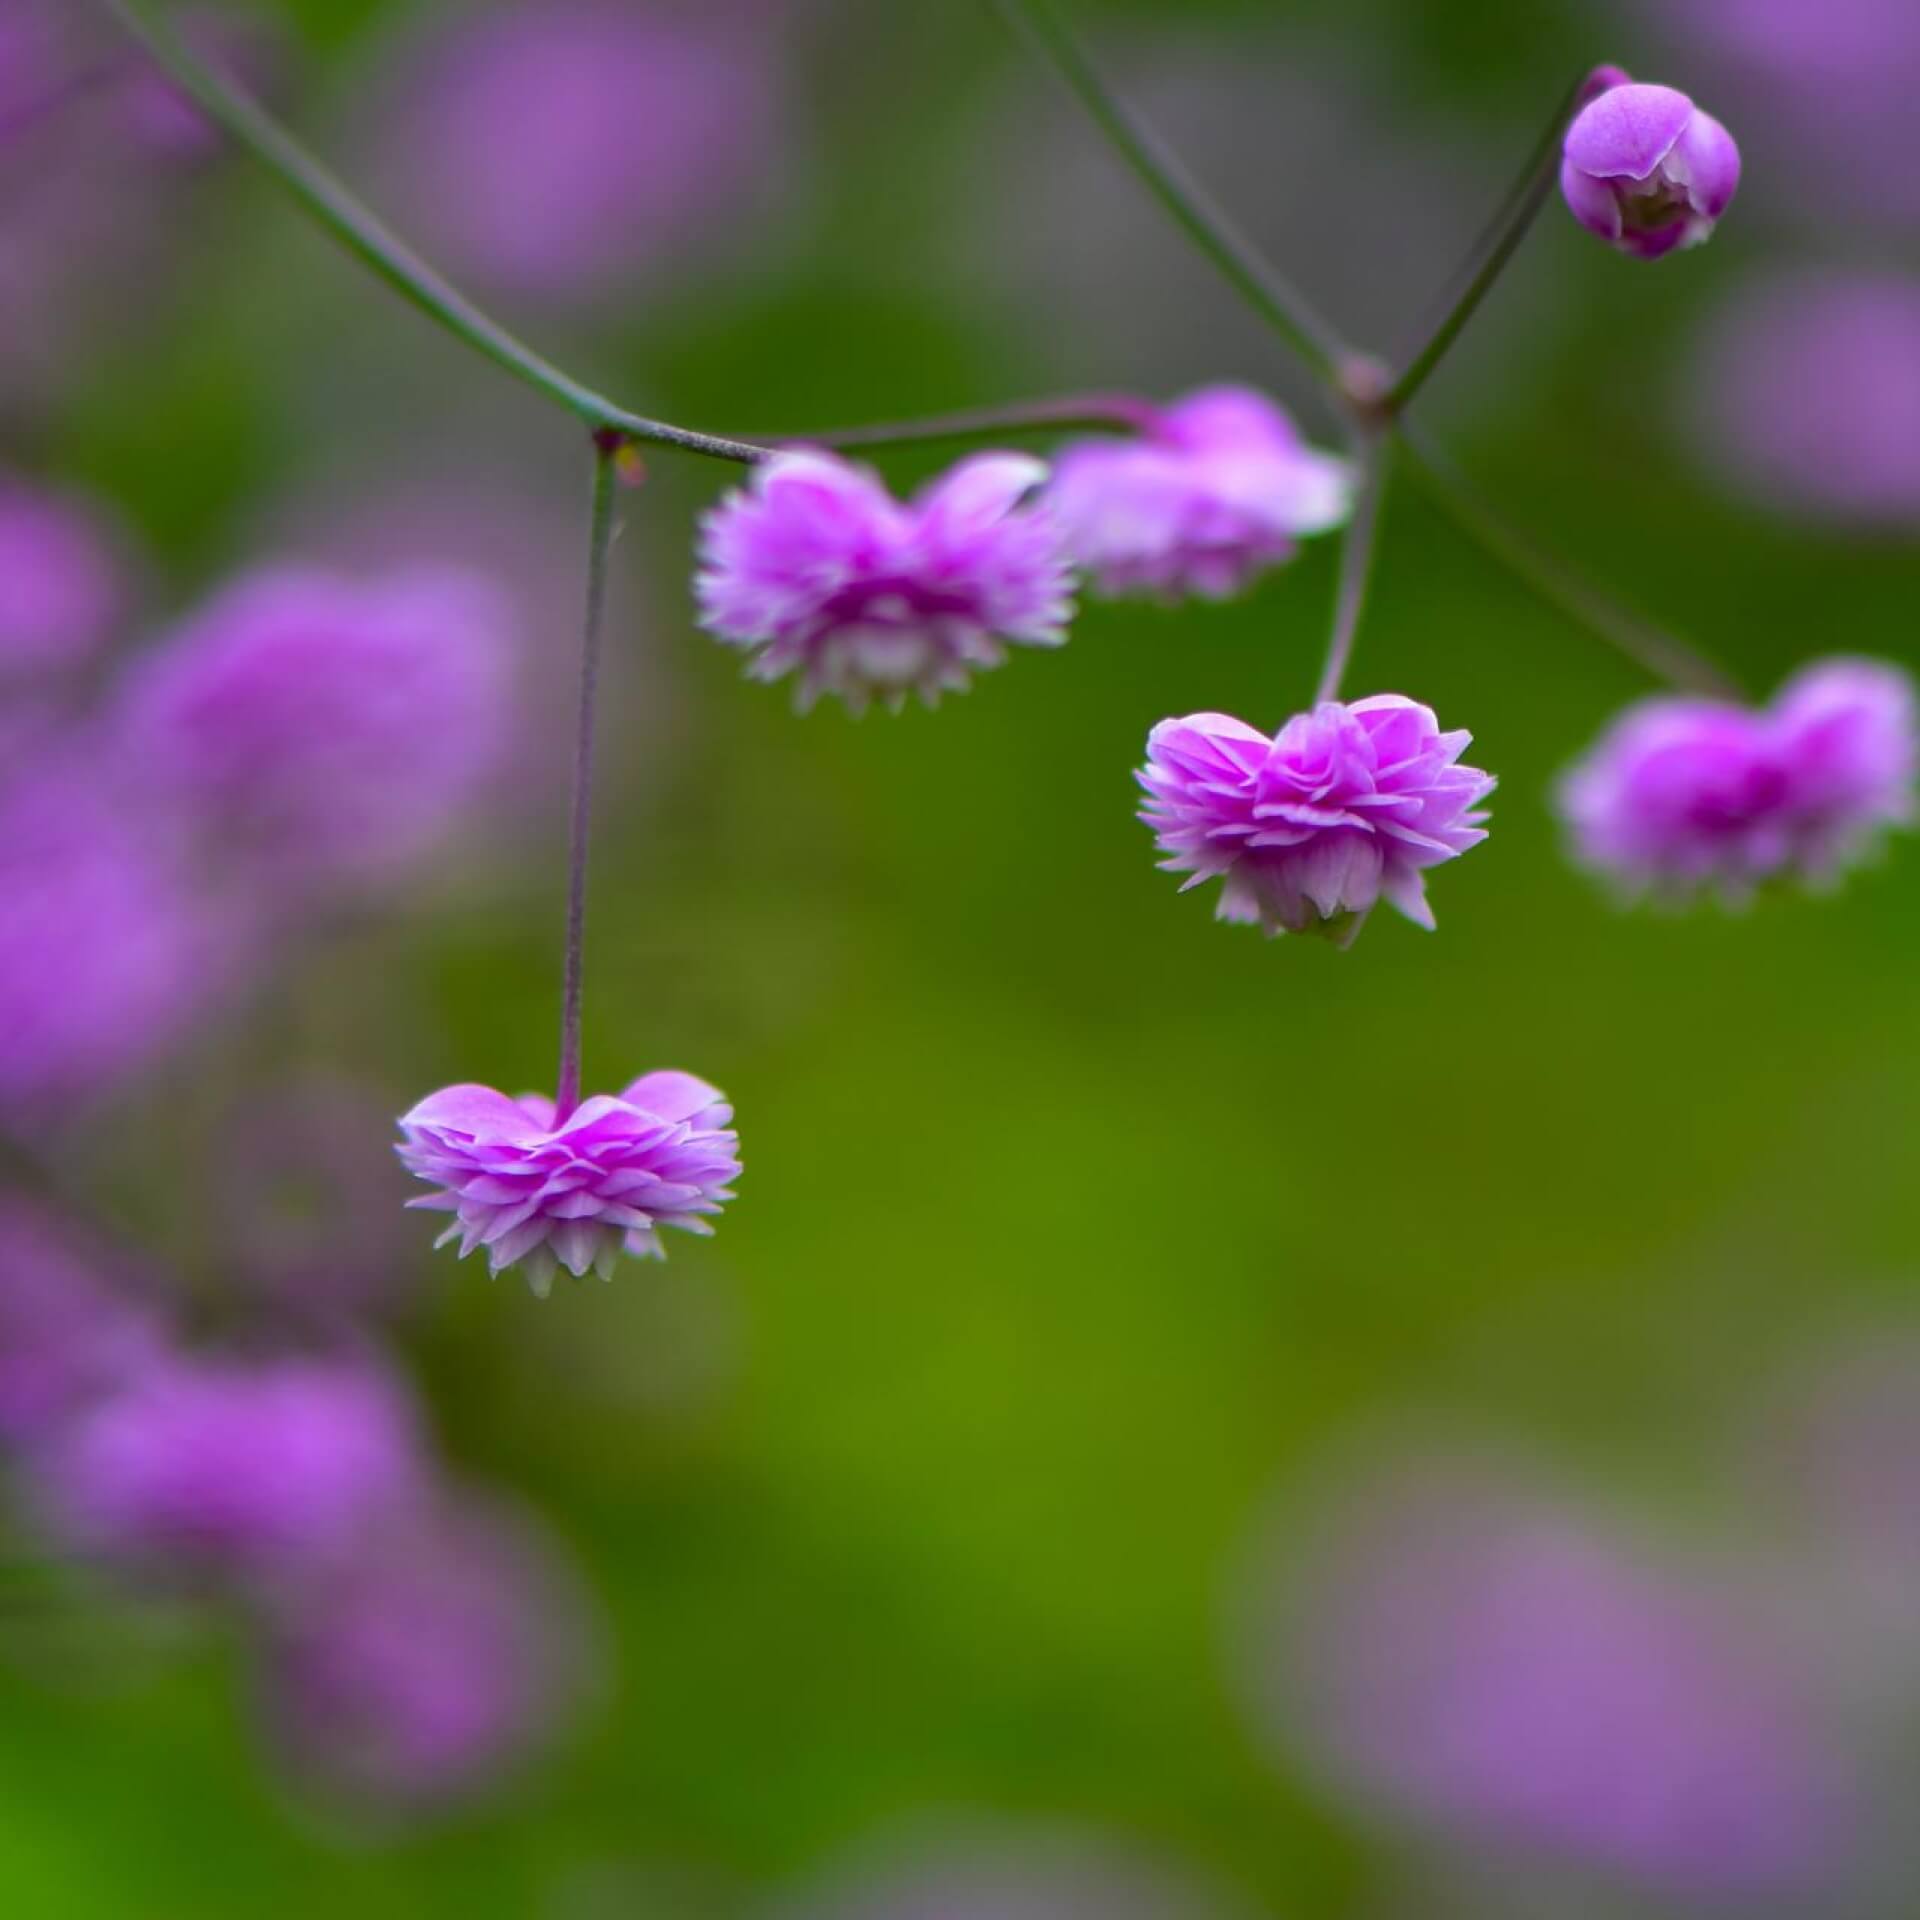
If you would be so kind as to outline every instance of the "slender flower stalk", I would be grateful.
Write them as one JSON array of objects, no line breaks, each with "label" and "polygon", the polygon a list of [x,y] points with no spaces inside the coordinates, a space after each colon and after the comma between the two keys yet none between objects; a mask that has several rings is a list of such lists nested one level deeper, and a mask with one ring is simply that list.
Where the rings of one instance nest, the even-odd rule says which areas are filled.
[{"label": "slender flower stalk", "polygon": [[106,0],[113,13],[162,68],[216,123],[255,155],[313,218],[396,292],[480,354],[575,415],[592,429],[672,446],[686,452],[741,463],[754,463],[768,452],[764,447],[678,427],[632,413],[575,380],[508,332],[413,251],[320,162],[251,99],[200,58],[164,20],[152,0]]},{"label": "slender flower stalk", "polygon": [[607,586],[608,558],[613,535],[617,461],[623,442],[619,435],[604,431],[595,436],[580,683],[570,827],[569,886],[566,921],[560,1052],[554,1125],[563,1126],[579,1104],[581,1080],[581,1035],[586,887],[592,812],[594,745],[601,646]]},{"label": "slender flower stalk", "polygon": [[1087,394],[1064,396],[956,411],[952,413],[821,432],[759,437],[835,451],[853,451],[896,446],[920,447],[1030,433],[1088,432],[1143,433],[1151,430],[1161,411],[1149,403],[1125,394]]},{"label": "slender flower stalk", "polygon": [[1568,125],[1584,105],[1624,77],[1616,67],[1597,66],[1581,77],[1563,97],[1517,181],[1471,253],[1456,282],[1457,291],[1424,343],[1394,379],[1381,404],[1391,417],[1405,408],[1439,364],[1517,250],[1558,181],[1562,145]]},{"label": "slender flower stalk", "polygon": [[1337,699],[1350,660],[1371,577],[1391,448],[1389,440],[1377,437],[1362,447],[1358,462],[1360,477],[1350,521],[1344,536],[1333,623],[1322,673],[1314,698],[1316,706]]},{"label": "slender flower stalk", "polygon": [[1541,601],[1606,642],[1657,680],[1716,698],[1740,700],[1741,688],[1727,671],[1695,649],[1612,601],[1559,557],[1510,524],[1475,491],[1449,459],[1431,440],[1403,422],[1395,435],[1409,455],[1408,464],[1436,504],[1485,551],[1525,584]]},{"label": "slender flower stalk", "polygon": [[1332,387],[1349,352],[1334,330],[1224,213],[1151,129],[1108,85],[1051,0],[991,0],[1013,30],[1047,60],[1112,145],[1187,236],[1320,379]]}]

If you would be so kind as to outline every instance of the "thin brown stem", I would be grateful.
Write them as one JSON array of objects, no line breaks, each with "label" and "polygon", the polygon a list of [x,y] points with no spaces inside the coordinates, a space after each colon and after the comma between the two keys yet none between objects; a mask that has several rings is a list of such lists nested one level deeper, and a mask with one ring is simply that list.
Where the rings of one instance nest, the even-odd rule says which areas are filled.
[{"label": "thin brown stem", "polygon": [[591,828],[598,682],[617,477],[616,459],[624,443],[619,435],[604,430],[595,435],[579,696],[572,792],[561,1029],[555,1124],[562,1124],[578,1104],[580,1095],[586,889]]}]

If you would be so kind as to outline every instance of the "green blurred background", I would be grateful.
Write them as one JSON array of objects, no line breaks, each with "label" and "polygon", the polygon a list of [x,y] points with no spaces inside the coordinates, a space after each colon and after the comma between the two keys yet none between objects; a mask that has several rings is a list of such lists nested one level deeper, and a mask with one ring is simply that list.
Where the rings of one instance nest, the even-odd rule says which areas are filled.
[{"label": "green blurred background", "polygon": [[[1554,773],[1641,684],[1626,665],[1537,603],[1401,486],[1352,683],[1428,700],[1501,778],[1489,844],[1436,881],[1437,935],[1382,915],[1350,953],[1221,927],[1155,869],[1129,786],[1147,728],[1165,714],[1215,707],[1274,725],[1309,695],[1333,585],[1328,545],[1227,608],[1087,608],[1063,653],[1021,657],[933,715],[798,718],[690,622],[691,519],[732,476],[663,454],[627,511],[605,750],[615,790],[595,852],[587,1020],[588,1080],[694,1066],[736,1099],[748,1172],[718,1239],[542,1303],[441,1256],[406,1332],[450,1459],[536,1502],[576,1551],[609,1619],[613,1678],[587,1727],[513,1795],[421,1832],[353,1836],[287,1803],[260,1771],[240,1676],[217,1630],[113,1683],[20,1645],[0,1661],[0,1909],[24,1915],[730,1914],[928,1809],[1086,1821],[1193,1864],[1276,1916],[1382,1914],[1401,1873],[1390,1844],[1266,1754],[1232,1697],[1222,1623],[1252,1520],[1368,1421],[1411,1413],[1491,1430],[1684,1515],[1701,1502],[1751,1395],[1807,1341],[1910,1312],[1920,866],[1905,850],[1834,897],[1682,919],[1618,915],[1563,861],[1545,799]],[[1159,391],[1234,376],[1313,402],[980,6],[797,7],[787,25],[806,154],[797,210],[750,233],[727,266],[582,322],[505,309],[541,343],[638,407],[720,430],[799,430],[1081,387]],[[165,293],[91,363],[38,449],[51,470],[112,500],[155,555],[157,603],[183,605],[250,556],[317,470],[498,450],[535,500],[568,515],[585,483],[572,429],[370,285],[239,159],[194,188]],[[1435,429],[1515,515],[1763,687],[1818,650],[1912,656],[1920,550],[1790,528],[1716,497],[1685,454],[1675,424],[1695,318],[1744,272],[1803,243],[1761,211],[1657,272],[1594,247],[1553,207],[1429,401]],[[1083,5],[1120,72],[1172,45],[1239,77],[1225,104],[1191,88],[1183,134],[1257,233],[1315,238],[1288,267],[1383,348],[1404,342],[1567,80],[1591,59],[1654,60],[1637,16],[1491,0],[1214,5]],[[351,1071],[401,1105],[447,1080],[549,1081],[563,868],[557,812],[490,881],[328,943],[169,1084],[304,1059]],[[287,111],[354,178],[357,103],[402,12],[377,0],[290,0]],[[201,1201],[122,1144],[112,1205],[187,1246]],[[553,808],[566,777],[560,757],[526,772],[528,808]],[[1787,162],[1745,127],[1750,181]]]}]

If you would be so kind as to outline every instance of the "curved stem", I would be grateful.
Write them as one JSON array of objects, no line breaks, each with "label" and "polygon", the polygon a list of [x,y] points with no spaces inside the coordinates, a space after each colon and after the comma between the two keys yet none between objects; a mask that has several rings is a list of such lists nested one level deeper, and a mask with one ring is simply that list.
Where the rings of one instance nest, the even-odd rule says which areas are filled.
[{"label": "curved stem", "polygon": [[1391,447],[1385,439],[1376,437],[1363,445],[1360,455],[1360,481],[1351,517],[1343,539],[1333,622],[1323,669],[1314,697],[1316,705],[1337,699],[1350,660],[1371,577]]},{"label": "curved stem", "polygon": [[608,559],[613,533],[617,457],[624,442],[619,434],[604,430],[595,434],[578,713],[571,805],[569,875],[555,1125],[562,1124],[578,1105],[580,1092],[586,886],[592,811],[594,748],[600,655],[607,587]]},{"label": "curved stem", "polygon": [[1518,248],[1556,183],[1562,139],[1572,118],[1592,97],[1612,83],[1617,70],[1598,66],[1581,77],[1566,93],[1532,152],[1526,166],[1474,248],[1456,281],[1458,289],[1427,339],[1395,379],[1382,400],[1386,413],[1395,414],[1407,405],[1436,368]]},{"label": "curved stem", "polygon": [[1058,432],[1145,433],[1157,423],[1161,410],[1149,402],[1120,394],[1091,394],[1021,402],[827,432],[764,437],[847,452],[872,447],[909,447],[1011,434]]},{"label": "curved stem", "polygon": [[251,99],[208,66],[166,23],[151,0],[104,0],[112,12],[161,67],[220,126],[254,154],[320,225],[406,300],[479,353],[594,428],[733,462],[754,462],[766,456],[765,447],[674,426],[630,412],[572,378],[500,326],[395,235],[324,166]]},{"label": "curved stem", "polygon": [[1415,472],[1436,504],[1489,555],[1508,569],[1544,603],[1618,650],[1651,676],[1682,689],[1719,699],[1742,700],[1745,694],[1732,676],[1704,655],[1612,601],[1561,558],[1514,527],[1480,497],[1442,451],[1403,423],[1398,433]]},{"label": "curved stem", "polygon": [[1047,59],[1112,145],[1182,230],[1291,348],[1327,385],[1336,387],[1346,349],[1336,333],[1202,189],[1148,125],[1110,89],[1050,0],[991,0],[1012,28]]}]

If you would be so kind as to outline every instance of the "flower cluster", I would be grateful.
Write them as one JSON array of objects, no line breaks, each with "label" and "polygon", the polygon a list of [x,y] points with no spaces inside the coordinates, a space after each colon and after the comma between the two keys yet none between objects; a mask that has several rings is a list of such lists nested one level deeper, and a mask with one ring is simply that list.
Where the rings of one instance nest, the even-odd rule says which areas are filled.
[{"label": "flower cluster", "polygon": [[932,705],[942,692],[965,688],[973,671],[1001,664],[1008,644],[1055,647],[1064,639],[1076,569],[1101,593],[1224,598],[1295,554],[1299,539],[1338,527],[1350,511],[1350,466],[1305,444],[1283,409],[1253,389],[1218,386],[1164,408],[1127,402],[1136,436],[1068,443],[1052,466],[1011,452],[971,457],[910,502],[897,501],[874,473],[825,451],[780,453],[707,517],[697,589],[702,623],[721,640],[754,650],[750,674],[770,681],[797,672],[801,707],[830,692],[858,711],[876,697],[897,710],[913,692]]},{"label": "flower cluster", "polygon": [[1788,682],[1768,707],[1756,710],[1699,697],[1645,700],[1620,718],[1561,782],[1559,797],[1577,859],[1627,892],[1679,904],[1708,889],[1738,903],[1764,884],[1789,877],[1823,886],[1868,852],[1885,829],[1912,821],[1920,750],[1913,685],[1902,670],[1872,661],[1840,659],[1815,663]]},{"label": "flower cluster", "polygon": [[402,1378],[364,1337],[341,1325],[324,1345],[208,1348],[186,1344],[160,1288],[43,1202],[0,1193],[0,1434],[19,1477],[22,1509],[49,1545],[108,1574],[114,1589],[223,1602],[243,1625],[288,1768],[336,1801],[383,1816],[471,1796],[557,1731],[575,1704],[594,1624],[561,1556],[534,1528],[443,1477]]},{"label": "flower cluster", "polygon": [[245,575],[118,671],[72,682],[129,623],[133,592],[110,542],[86,507],[11,484],[0,495],[0,646],[0,879],[10,906],[0,921],[0,1123],[37,1126],[114,1093],[161,1060],[211,1007],[256,976],[275,942],[392,888],[452,838],[481,797],[506,748],[514,630],[490,584],[472,573],[403,569],[357,577],[289,566]]}]

